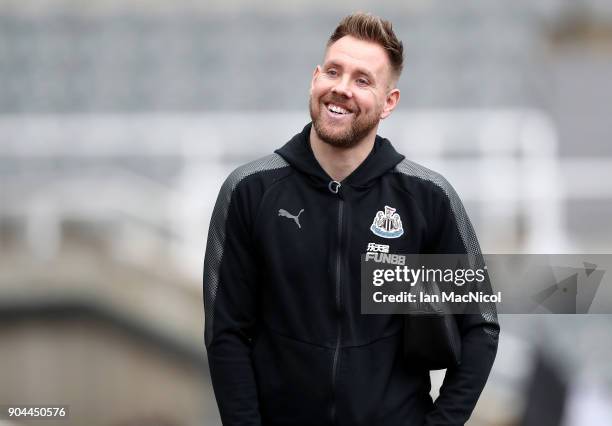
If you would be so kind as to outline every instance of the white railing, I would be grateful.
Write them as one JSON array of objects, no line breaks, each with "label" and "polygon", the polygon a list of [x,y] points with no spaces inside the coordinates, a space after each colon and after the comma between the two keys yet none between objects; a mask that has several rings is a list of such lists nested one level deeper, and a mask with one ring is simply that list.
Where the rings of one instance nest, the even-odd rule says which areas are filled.
[{"label": "white railing", "polygon": [[[57,168],[41,170],[25,167],[17,173],[2,173],[0,215],[25,221],[25,233],[32,255],[44,258],[53,257],[60,244],[62,222],[72,219],[110,226],[109,241],[119,260],[146,265],[150,253],[162,248],[170,253],[170,258],[190,277],[199,282],[208,223],[219,187],[230,171],[239,164],[267,154],[283,144],[309,120],[306,113],[273,112],[245,112],[186,114],[86,115],[0,116],[0,160],[6,164],[52,164],[59,159],[76,164],[81,160],[104,165],[76,173]],[[474,222],[484,250],[488,252],[567,252],[581,249],[572,243],[565,221],[564,201],[572,199],[612,199],[612,159],[559,159],[557,151],[557,138],[554,126],[544,113],[532,110],[505,110],[487,111],[469,110],[396,112],[382,124],[380,132],[408,157],[443,174],[453,185],[464,201]],[[179,163],[179,171],[160,182],[129,170],[112,160],[135,157],[163,162],[165,158]]]}]

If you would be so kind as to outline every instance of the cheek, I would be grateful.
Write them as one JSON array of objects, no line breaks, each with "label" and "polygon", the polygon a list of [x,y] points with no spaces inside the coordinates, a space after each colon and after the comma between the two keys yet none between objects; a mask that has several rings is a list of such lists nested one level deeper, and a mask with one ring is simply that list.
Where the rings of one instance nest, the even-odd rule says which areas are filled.
[{"label": "cheek", "polygon": [[364,110],[371,112],[376,112],[381,109],[381,105],[379,99],[371,93],[368,93],[356,100],[360,106],[361,105]]},{"label": "cheek", "polygon": [[386,98],[383,96],[377,96],[375,100],[375,104],[378,111],[383,111],[386,105]]},{"label": "cheek", "polygon": [[313,108],[317,109],[317,111],[320,107],[321,99],[321,93],[315,89],[315,90],[312,91],[310,98],[310,102]]},{"label": "cheek", "polygon": [[320,89],[319,91],[317,87],[315,87],[311,89],[310,94],[310,98],[312,103],[318,104],[320,101],[321,94]]},{"label": "cheek", "polygon": [[318,98],[322,96],[327,92],[329,91],[328,87],[324,84],[320,82],[318,82],[313,86],[312,91],[312,96],[316,98]]}]

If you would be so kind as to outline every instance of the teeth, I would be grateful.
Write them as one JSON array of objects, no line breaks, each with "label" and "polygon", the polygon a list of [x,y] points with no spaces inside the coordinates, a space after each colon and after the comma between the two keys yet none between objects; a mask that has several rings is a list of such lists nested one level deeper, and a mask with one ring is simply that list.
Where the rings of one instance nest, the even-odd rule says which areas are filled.
[{"label": "teeth", "polygon": [[349,111],[338,106],[337,105],[329,104],[328,107],[329,110],[336,113],[343,114],[348,114],[349,112]]}]

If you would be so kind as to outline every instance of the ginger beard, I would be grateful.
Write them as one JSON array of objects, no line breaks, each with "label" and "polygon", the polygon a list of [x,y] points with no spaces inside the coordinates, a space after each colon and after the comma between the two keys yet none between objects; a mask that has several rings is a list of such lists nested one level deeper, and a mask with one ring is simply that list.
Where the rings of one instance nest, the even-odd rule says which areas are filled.
[{"label": "ginger beard", "polygon": [[351,108],[352,113],[350,118],[337,121],[327,116],[329,113],[325,104],[329,102],[344,105],[345,101],[341,100],[334,96],[328,97],[322,97],[315,101],[311,94],[309,104],[310,114],[314,128],[317,134],[322,141],[332,146],[339,148],[350,148],[356,145],[378,125],[383,107],[377,108],[369,114],[363,115],[359,109],[355,108]]}]

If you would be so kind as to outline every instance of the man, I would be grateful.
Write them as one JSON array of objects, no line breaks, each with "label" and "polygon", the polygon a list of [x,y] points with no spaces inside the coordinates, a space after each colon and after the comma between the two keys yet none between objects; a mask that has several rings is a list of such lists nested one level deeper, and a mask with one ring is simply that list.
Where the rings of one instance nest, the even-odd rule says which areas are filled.
[{"label": "man", "polygon": [[[495,313],[456,316],[461,338],[461,364],[448,369],[441,392],[435,404],[430,397],[429,370],[403,357],[403,315],[362,315],[360,309],[360,257],[372,242],[395,253],[480,253],[472,227],[453,188],[439,175],[403,158],[387,140],[376,135],[379,121],[391,115],[401,96],[396,86],[403,63],[402,44],[396,37],[389,22],[361,12],[344,18],[329,40],[323,64],[313,71],[310,93],[311,123],[274,154],[236,169],[223,184],[212,216],[204,268],[205,340],[213,385],[224,425],[461,425],[468,419],[485,384],[495,356],[499,329]],[[389,221],[381,220],[379,211],[389,215]]]}]

